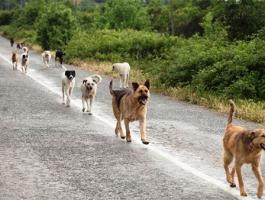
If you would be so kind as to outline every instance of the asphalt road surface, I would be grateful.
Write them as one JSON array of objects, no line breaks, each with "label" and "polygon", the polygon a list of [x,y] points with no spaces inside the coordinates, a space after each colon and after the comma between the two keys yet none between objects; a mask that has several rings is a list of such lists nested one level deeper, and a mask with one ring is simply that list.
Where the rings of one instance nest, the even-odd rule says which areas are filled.
[{"label": "asphalt road surface", "polygon": [[[91,116],[81,111],[80,89],[81,79],[93,73],[70,66],[64,65],[68,69],[73,69],[77,71],[76,85],[73,95],[72,106],[68,108],[61,104],[61,76],[65,70],[52,64],[50,68],[46,68],[42,62],[41,55],[30,50],[30,67],[27,76],[20,71],[13,71],[10,61],[12,49],[6,39],[0,37],[0,193],[0,200],[33,199],[140,199],[185,199],[189,200],[206,199],[240,199],[238,188],[232,189],[226,184],[222,162],[222,140],[223,132],[227,119],[226,115],[210,111],[202,107],[176,101],[158,94],[152,94],[148,110],[147,131],[147,137],[151,144],[147,146],[140,143],[138,123],[132,125],[133,141],[129,144],[115,136],[114,131],[115,121],[113,117],[111,106],[111,99],[108,89],[110,78],[103,76],[103,81],[99,84],[98,93]],[[249,197],[244,199],[256,199],[256,189],[257,183],[251,171],[249,165],[243,168],[244,180]],[[236,120],[238,124],[251,127],[259,127],[262,125]],[[262,160],[262,173],[265,178],[265,171],[264,160]],[[114,84],[118,86],[117,79]]]}]

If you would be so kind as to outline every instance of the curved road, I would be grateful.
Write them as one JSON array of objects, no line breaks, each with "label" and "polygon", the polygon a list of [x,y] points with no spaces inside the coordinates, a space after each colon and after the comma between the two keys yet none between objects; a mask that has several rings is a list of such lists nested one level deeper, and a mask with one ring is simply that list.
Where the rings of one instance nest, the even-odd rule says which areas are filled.
[{"label": "curved road", "polygon": [[[28,74],[24,75],[21,71],[12,71],[10,60],[12,49],[6,39],[0,38],[0,141],[0,199],[6,200],[27,199],[164,199],[241,199],[238,189],[230,189],[225,181],[224,171],[222,165],[222,140],[223,132],[227,119],[225,115],[210,111],[202,107],[176,101],[158,94],[152,94],[148,111],[147,136],[151,144],[147,146],[140,143],[138,124],[132,125],[133,141],[129,144],[115,137],[114,132],[115,121],[113,117],[111,106],[111,99],[108,89],[110,78],[103,76],[103,81],[99,86],[92,117],[81,112],[80,87],[81,79],[93,73],[70,66],[64,66],[77,71],[76,85],[73,95],[72,107],[67,108],[61,104],[61,77],[64,70],[53,65],[48,69],[44,67],[41,57],[38,53],[30,51],[30,68]],[[255,199],[257,182],[252,173],[249,166],[243,168],[245,184],[249,197],[243,199]],[[251,127],[261,127],[261,125],[244,121],[234,120],[239,124]],[[265,168],[263,159],[262,164],[262,173],[265,178]],[[119,85],[116,80],[115,85]]]}]

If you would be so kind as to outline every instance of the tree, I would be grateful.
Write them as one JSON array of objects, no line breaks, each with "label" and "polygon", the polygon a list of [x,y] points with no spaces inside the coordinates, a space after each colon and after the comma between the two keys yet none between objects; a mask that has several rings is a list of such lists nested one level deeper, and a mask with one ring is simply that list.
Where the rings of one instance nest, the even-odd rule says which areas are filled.
[{"label": "tree", "polygon": [[44,49],[55,49],[64,47],[68,42],[71,38],[77,26],[76,20],[72,13],[71,9],[61,4],[51,4],[43,13],[40,17],[36,26],[37,30],[37,40]]},{"label": "tree", "polygon": [[240,1],[234,0],[232,1],[217,1],[216,5],[214,6],[215,20],[219,21],[228,27],[228,32],[230,40],[239,39],[245,39],[254,33],[256,33],[265,26],[265,1],[247,0],[242,0]]},{"label": "tree", "polygon": [[149,17],[147,13],[147,10],[144,4],[141,0],[108,0],[104,5],[96,10],[96,14],[95,25],[98,28],[121,29],[131,28],[134,29],[139,30],[146,29],[144,30],[150,29],[150,21]]}]

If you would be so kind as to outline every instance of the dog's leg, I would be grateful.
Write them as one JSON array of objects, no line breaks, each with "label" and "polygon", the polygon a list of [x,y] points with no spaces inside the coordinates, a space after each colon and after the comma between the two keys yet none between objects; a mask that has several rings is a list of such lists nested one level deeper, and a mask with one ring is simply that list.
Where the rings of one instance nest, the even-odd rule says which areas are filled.
[{"label": "dog's leg", "polygon": [[65,91],[67,99],[66,102],[67,100],[66,105],[68,107],[70,107],[70,100],[71,102],[70,95],[70,88],[67,88],[66,86],[66,91]]},{"label": "dog's leg", "polygon": [[88,111],[88,112],[91,116],[92,113],[91,110],[92,112],[92,107],[94,99],[93,97],[91,98],[90,99],[90,105]]},{"label": "dog's leg", "polygon": [[69,90],[69,96],[71,97],[73,91],[73,87],[70,87]]},{"label": "dog's leg", "polygon": [[28,65],[25,65],[25,73],[27,73],[27,71]]},{"label": "dog's leg", "polygon": [[82,95],[82,105],[83,107],[82,111],[85,112],[86,108],[85,107],[85,103],[86,101],[84,97]]},{"label": "dog's leg", "polygon": [[262,198],[263,193],[264,189],[264,183],[261,173],[259,165],[259,161],[258,161],[254,163],[252,163],[252,169],[259,183],[257,191],[257,196],[258,198]]},{"label": "dog's leg", "polygon": [[121,120],[120,118],[117,122],[117,124],[116,129],[118,126],[118,131],[119,129],[121,139],[125,139],[125,137],[121,124]]},{"label": "dog's leg", "polygon": [[139,120],[140,126],[140,131],[142,143],[147,145],[148,144],[150,143],[146,140],[146,134],[145,136],[146,130],[146,118],[143,118]]},{"label": "dog's leg", "polygon": [[122,81],[123,85],[123,86],[121,87],[126,88],[126,74],[124,74],[123,77]]},{"label": "dog's leg", "polygon": [[128,89],[129,85],[129,72],[126,77],[126,86]]},{"label": "dog's leg", "polygon": [[229,170],[229,166],[233,159],[233,155],[231,153],[224,150],[223,160],[224,164],[224,167],[226,175],[226,179],[229,184],[230,182],[230,187],[235,187],[235,185],[233,181],[233,179],[231,175]]},{"label": "dog's leg", "polygon": [[237,162],[236,163],[235,168],[236,166],[236,171],[238,179],[240,191],[240,195],[243,196],[247,196],[247,194],[244,187],[244,184],[241,171],[242,164],[241,164]]},{"label": "dog's leg", "polygon": [[230,187],[236,187],[235,180],[234,181],[235,173],[235,167],[233,167],[231,172],[232,182],[230,185]]},{"label": "dog's leg", "polygon": [[65,104],[65,90],[63,82],[62,85],[62,97],[63,101],[62,104]]},{"label": "dog's leg", "polygon": [[122,88],[122,81],[123,77],[121,73],[120,75],[120,88]]},{"label": "dog's leg", "polygon": [[127,142],[131,142],[131,135],[129,125],[129,120],[128,119],[124,119],[125,126],[126,130],[126,138]]}]

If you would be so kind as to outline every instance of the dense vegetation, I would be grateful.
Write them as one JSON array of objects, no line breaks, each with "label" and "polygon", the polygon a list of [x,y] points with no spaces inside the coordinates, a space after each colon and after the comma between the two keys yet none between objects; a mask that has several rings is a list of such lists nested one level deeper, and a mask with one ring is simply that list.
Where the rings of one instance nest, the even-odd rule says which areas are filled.
[{"label": "dense vegetation", "polygon": [[[157,87],[175,87],[188,88],[194,92],[202,93],[204,92],[227,98],[251,99],[255,101],[264,101],[265,95],[265,2],[252,0],[150,0],[146,1],[138,0],[107,0],[103,3],[99,4],[91,0],[77,1],[81,4],[72,4],[71,1],[63,0],[54,2],[50,0],[29,0],[21,6],[14,0],[7,9],[0,11],[0,21],[1,29],[6,35],[22,39],[29,43],[38,43],[45,49],[52,49],[61,48],[65,49],[68,61],[79,60],[97,60],[114,62],[119,61],[128,61],[132,63],[133,67],[141,70],[147,77],[151,78]],[[7,8],[2,2],[2,8]]]}]

